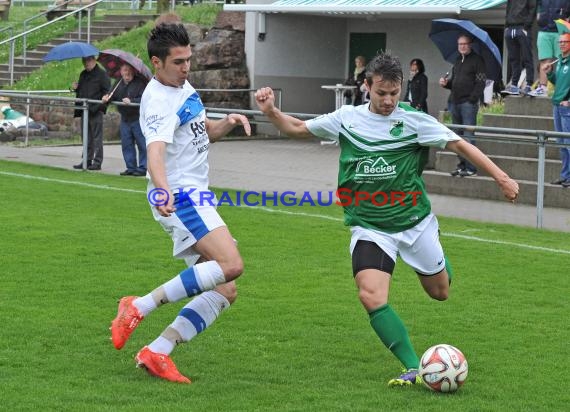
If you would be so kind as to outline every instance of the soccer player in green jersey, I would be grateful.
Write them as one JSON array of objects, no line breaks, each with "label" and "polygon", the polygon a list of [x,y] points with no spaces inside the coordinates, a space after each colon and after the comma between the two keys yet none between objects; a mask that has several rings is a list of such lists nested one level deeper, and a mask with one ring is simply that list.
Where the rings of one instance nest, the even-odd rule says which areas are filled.
[{"label": "soccer player in green jersey", "polygon": [[432,214],[422,175],[430,146],[444,148],[464,157],[494,179],[507,199],[514,202],[518,194],[518,184],[479,150],[430,116],[399,102],[402,88],[403,73],[399,60],[387,54],[379,54],[367,65],[365,85],[370,95],[370,104],[357,106],[347,105],[331,113],[306,121],[287,115],[275,107],[275,97],[272,89],[267,87],[257,90],[255,96],[259,108],[280,131],[291,137],[302,138],[316,137],[338,141],[341,150],[339,162],[338,193],[339,201],[344,208],[344,218],[352,233],[350,245],[354,278],[359,291],[360,301],[369,315],[371,326],[384,344],[400,361],[405,369],[401,375],[389,381],[389,386],[402,386],[422,383],[418,373],[419,359],[412,345],[405,325],[388,303],[388,298],[391,278],[398,255],[415,270],[424,289],[430,297],[442,301],[448,297],[451,274],[440,243],[437,218]]}]

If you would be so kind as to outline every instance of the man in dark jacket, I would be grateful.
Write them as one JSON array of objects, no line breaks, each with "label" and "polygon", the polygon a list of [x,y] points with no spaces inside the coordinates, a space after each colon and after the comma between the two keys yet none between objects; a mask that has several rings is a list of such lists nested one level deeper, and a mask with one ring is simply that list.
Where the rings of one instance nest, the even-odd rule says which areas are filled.
[{"label": "man in dark jacket", "polygon": [[[84,69],[80,74],[78,82],[74,83],[72,88],[76,93],[76,98],[86,98],[92,100],[101,100],[103,96],[109,92],[110,88],[110,79],[106,72],[98,65],[94,56],[91,56],[82,58]],[[87,139],[88,143],[87,170],[101,170],[101,166],[103,161],[103,115],[106,110],[106,106],[98,103],[88,103],[88,131]],[[82,117],[85,111],[76,109],[73,117]],[[72,166],[76,169],[83,169],[83,163]]]},{"label": "man in dark jacket", "polygon": [[[531,92],[531,86],[534,81],[534,67],[531,43],[532,35],[531,31],[533,22],[536,16],[537,5],[535,0],[508,0],[506,7],[505,29],[504,36],[506,43],[508,54],[508,60],[511,72],[511,85],[505,89],[502,93],[511,95],[528,94]],[[522,91],[518,86],[523,67],[526,71],[526,85]]]},{"label": "man in dark jacket", "polygon": [[[146,86],[147,82],[140,77],[135,75],[135,71],[133,67],[128,64],[123,64],[120,69],[121,77],[116,84],[114,91],[110,94],[103,96],[102,101],[106,103],[110,101],[114,101],[121,102],[130,106],[119,105],[118,110],[121,116],[120,129],[121,140],[123,157],[126,165],[126,170],[120,175],[145,176],[147,167],[146,142],[139,121],[139,104],[143,93]],[[138,167],[137,164],[137,156],[135,143],[138,149]],[[138,104],[134,106],[130,103],[136,103]]]},{"label": "man in dark jacket", "polygon": [[[453,67],[451,75],[440,78],[439,84],[443,87],[451,90],[449,101],[449,110],[452,115],[452,122],[455,124],[466,125],[476,125],[479,102],[482,98],[486,82],[486,72],[485,63],[482,57],[472,51],[472,38],[467,35],[461,35],[457,40],[459,55]],[[459,155],[459,162],[456,169],[450,172],[452,176],[468,177],[476,175],[477,171],[476,167],[464,158]],[[474,133],[467,131],[457,132],[472,144],[475,144]]]}]

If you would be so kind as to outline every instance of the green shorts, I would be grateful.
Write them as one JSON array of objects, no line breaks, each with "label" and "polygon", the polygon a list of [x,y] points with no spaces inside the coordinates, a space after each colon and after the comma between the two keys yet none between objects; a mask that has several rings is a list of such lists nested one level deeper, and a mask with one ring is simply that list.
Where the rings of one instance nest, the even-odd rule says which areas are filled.
[{"label": "green shorts", "polygon": [[538,31],[537,41],[538,57],[539,60],[550,59],[554,59],[558,57],[561,53],[558,42],[559,38],[559,34],[554,32],[546,32]]}]

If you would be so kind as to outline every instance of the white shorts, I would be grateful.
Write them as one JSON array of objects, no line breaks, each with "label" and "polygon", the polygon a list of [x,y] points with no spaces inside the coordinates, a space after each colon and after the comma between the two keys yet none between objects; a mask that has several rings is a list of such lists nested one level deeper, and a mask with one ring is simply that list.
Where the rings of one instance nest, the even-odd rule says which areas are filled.
[{"label": "white shorts", "polygon": [[181,259],[185,259],[189,267],[199,259],[200,255],[194,250],[193,245],[208,233],[221,226],[226,226],[223,220],[217,212],[215,207],[207,204],[206,205],[194,204],[188,201],[184,201],[175,205],[177,210],[168,217],[161,216],[155,207],[151,207],[154,218],[158,221],[166,232],[171,236],[173,243],[173,256]]},{"label": "white shorts", "polygon": [[439,240],[439,228],[437,218],[431,213],[414,227],[405,231],[396,233],[388,233],[356,226],[351,228],[352,233],[350,247],[350,253],[353,253],[357,241],[362,240],[374,242],[396,263],[398,254],[410,266],[417,272],[424,275],[433,275],[438,273],[445,268],[445,262],[443,250]]}]

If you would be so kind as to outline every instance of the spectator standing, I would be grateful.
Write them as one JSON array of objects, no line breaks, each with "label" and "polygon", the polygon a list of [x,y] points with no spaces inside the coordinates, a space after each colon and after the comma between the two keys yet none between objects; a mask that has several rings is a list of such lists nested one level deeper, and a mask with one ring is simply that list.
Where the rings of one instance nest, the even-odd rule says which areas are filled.
[{"label": "spectator standing", "polygon": [[[110,92],[110,79],[108,75],[97,63],[95,56],[81,58],[85,69],[80,73],[79,80],[72,85],[72,90],[74,90],[77,98],[85,98],[93,100],[101,100],[104,95]],[[87,170],[101,170],[101,166],[103,161],[103,115],[106,110],[106,105],[99,103],[89,103],[87,112],[88,118],[88,125],[87,136],[82,136],[83,139],[87,138],[88,144]],[[74,117],[82,117],[86,114],[84,110],[75,109]],[[83,169],[83,162],[73,166],[76,169]]]},{"label": "spectator standing", "polygon": [[570,0],[538,0],[537,5],[537,20],[538,26],[537,43],[537,47],[539,63],[539,84],[536,89],[531,92],[529,96],[538,97],[547,96],[547,78],[546,74],[542,68],[543,65],[550,65],[561,53],[559,45],[559,34],[554,20],[561,19],[567,20],[570,15]]},{"label": "spectator standing", "polygon": [[[560,35],[559,43],[561,51],[555,73],[553,70],[553,65],[545,65],[544,70],[547,74],[548,80],[552,82],[555,86],[552,98],[555,131],[570,133],[570,37],[570,33],[564,33]],[[552,182],[552,184],[561,185],[566,188],[570,187],[570,146],[560,148],[562,166],[560,174],[560,178]],[[563,144],[570,145],[570,138],[557,138],[557,142]]]},{"label": "spectator standing", "polygon": [[[532,85],[534,81],[534,67],[532,51],[532,25],[536,16],[536,11],[537,7],[536,0],[508,0],[506,7],[505,29],[504,36],[506,43],[508,54],[508,61],[511,72],[511,85],[501,92],[504,94],[517,95],[530,93]],[[526,85],[522,91],[518,86],[519,81],[523,69],[526,71]]]},{"label": "spectator standing", "polygon": [[[347,90],[344,95],[346,104],[351,104],[352,102],[355,106],[364,103],[363,98],[363,88],[365,77],[366,59],[362,56],[357,56],[355,59],[355,68],[353,76],[350,76],[344,84],[349,85],[356,86],[356,89],[352,92]],[[354,101],[352,101],[352,93],[354,93]]]},{"label": "spectator standing", "polygon": [[[121,102],[128,105],[132,103],[138,103],[134,106],[128,106],[118,105],[118,111],[121,117],[120,126],[121,143],[123,156],[126,166],[126,170],[120,173],[121,175],[146,176],[146,142],[139,121],[139,104],[147,82],[139,76],[135,76],[135,70],[130,64],[123,64],[120,69],[121,77],[116,84],[114,90],[111,94],[107,94],[101,99],[105,103],[112,101]],[[138,150],[138,164],[137,161],[137,148]]]},{"label": "spectator standing", "polygon": [[416,58],[410,61],[410,70],[409,79],[407,83],[407,89],[404,101],[406,102],[410,102],[411,106],[419,110],[427,113],[428,111],[427,105],[428,87],[428,79],[425,73],[425,67],[423,61],[420,59]]},{"label": "spectator standing", "polygon": [[[439,84],[443,87],[451,90],[450,96],[448,102],[450,112],[452,116],[452,123],[462,125],[476,125],[479,103],[482,98],[486,83],[486,72],[484,60],[477,54],[472,51],[472,38],[467,35],[460,35],[457,40],[459,55],[452,69],[451,76],[440,77]],[[453,176],[466,177],[477,175],[477,170],[475,166],[462,156],[458,155],[460,160],[455,169],[449,173]],[[475,145],[474,133],[470,131],[465,130],[457,133]]]}]

